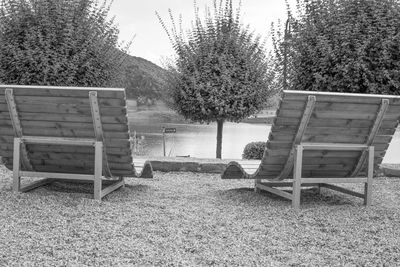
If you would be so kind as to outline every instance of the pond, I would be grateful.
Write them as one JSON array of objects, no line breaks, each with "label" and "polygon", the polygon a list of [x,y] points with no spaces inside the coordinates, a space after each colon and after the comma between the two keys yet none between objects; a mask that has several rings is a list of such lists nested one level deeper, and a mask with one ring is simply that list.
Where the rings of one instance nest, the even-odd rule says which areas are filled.
[{"label": "pond", "polygon": [[[163,156],[163,142],[161,127],[176,128],[176,133],[166,134],[166,156],[186,156],[202,158],[215,158],[216,140],[216,123],[210,124],[165,123],[159,120],[150,119],[146,120],[141,119],[139,121],[130,115],[131,129],[136,131],[138,138],[144,138],[140,141],[143,145],[140,152],[147,155],[154,156]],[[244,148],[247,143],[255,141],[266,141],[270,130],[270,126],[266,124],[234,123],[224,123],[222,150],[222,158],[227,159],[240,159]],[[400,163],[400,131],[397,131],[388,150],[384,159],[385,163]]]}]

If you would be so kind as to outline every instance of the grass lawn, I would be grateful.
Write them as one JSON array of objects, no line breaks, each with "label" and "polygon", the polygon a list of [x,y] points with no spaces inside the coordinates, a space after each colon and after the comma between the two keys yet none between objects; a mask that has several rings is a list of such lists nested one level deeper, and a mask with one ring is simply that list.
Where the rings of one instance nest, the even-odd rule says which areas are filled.
[{"label": "grass lawn", "polygon": [[222,180],[215,174],[181,173],[156,173],[154,180],[127,179],[126,187],[111,194],[101,202],[93,201],[90,186],[58,183],[23,194],[12,194],[11,189],[11,172],[0,167],[0,266],[62,266],[88,265],[93,266],[143,265],[170,266],[204,265],[315,266],[384,266],[400,266],[400,178],[376,178],[372,207],[366,209],[362,204],[362,200],[324,189],[319,196],[314,189],[302,190],[302,210],[297,213],[292,210],[289,201],[265,193],[257,194],[252,191],[253,181],[232,181]]}]

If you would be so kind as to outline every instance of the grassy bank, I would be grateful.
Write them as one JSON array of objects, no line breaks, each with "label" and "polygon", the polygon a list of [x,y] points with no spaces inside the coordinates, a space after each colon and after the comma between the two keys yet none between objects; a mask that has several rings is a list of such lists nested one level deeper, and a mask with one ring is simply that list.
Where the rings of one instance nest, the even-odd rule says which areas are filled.
[{"label": "grassy bank", "polygon": [[359,199],[325,190],[319,195],[312,189],[302,191],[302,210],[296,214],[290,207],[290,202],[266,193],[257,194],[252,191],[252,181],[221,181],[219,175],[186,173],[156,173],[154,180],[127,179],[126,187],[113,193],[100,202],[91,200],[91,187],[80,185],[56,184],[24,194],[12,194],[11,189],[11,173],[2,168],[0,184],[0,266],[87,265],[93,266],[138,265],[174,266],[185,265],[232,265],[293,266],[301,264],[315,266],[340,266],[344,265],[373,266],[382,265],[391,266],[400,265],[400,178],[377,178],[375,187],[373,207],[365,208]]}]

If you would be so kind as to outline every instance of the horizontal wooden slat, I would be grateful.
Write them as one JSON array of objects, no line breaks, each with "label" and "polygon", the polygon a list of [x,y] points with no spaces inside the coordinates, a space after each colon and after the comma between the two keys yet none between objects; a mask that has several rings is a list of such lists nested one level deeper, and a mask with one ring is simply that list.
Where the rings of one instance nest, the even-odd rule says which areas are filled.
[{"label": "horizontal wooden slat", "polygon": [[[112,139],[106,138],[105,140],[105,144],[108,151],[108,147],[117,147],[126,148],[130,148],[131,146],[130,140],[126,139]],[[7,143],[12,143],[14,139],[14,137],[12,136],[0,136],[0,142]]]},{"label": "horizontal wooden slat", "polygon": [[[74,129],[88,129],[93,130],[93,122],[69,122],[61,121],[63,122],[47,121],[28,121],[20,121],[23,129],[31,127],[36,128],[44,128],[65,129],[69,128]],[[117,124],[113,123],[111,124],[105,123],[101,125],[103,126],[103,131],[109,131],[128,132],[128,128],[127,124],[121,124],[123,123]],[[12,128],[11,120],[2,120],[0,123],[0,128]]]},{"label": "horizontal wooden slat", "polygon": [[[90,106],[79,106],[75,104],[51,105],[37,104],[32,105],[17,105],[18,112],[27,113],[63,114],[76,114],[91,115],[91,111]],[[126,107],[100,107],[100,114],[106,116],[112,116],[126,114]],[[9,107],[5,104],[0,104],[0,112],[7,112]]]},{"label": "horizontal wooden slat", "polygon": [[[328,101],[330,102],[325,102],[317,100],[315,106],[316,109],[321,110],[321,109],[328,110],[335,110],[358,111],[368,111],[375,110],[376,113],[379,108],[380,102],[379,100],[377,103],[352,103],[334,102]],[[305,102],[301,101],[290,100],[284,99],[281,105],[280,110],[303,110]],[[400,106],[396,108],[400,110]]]},{"label": "horizontal wooden slat", "polygon": [[[36,113],[19,112],[19,117],[22,123],[25,121],[41,121],[64,122],[92,122],[91,114],[80,114],[76,113],[68,114]],[[109,123],[111,124],[116,123],[127,123],[127,117],[123,114],[116,116],[108,116],[106,115],[101,117],[101,121],[106,124]],[[10,116],[8,112],[2,112],[0,115],[0,125],[2,120],[10,120]]]},{"label": "horizontal wooden slat", "polygon": [[296,91],[288,91],[290,90],[284,92],[284,99],[286,100],[305,101],[310,94],[316,96],[317,102],[329,102],[352,103],[361,103],[376,104],[380,104],[381,99],[389,99],[391,105],[400,105],[400,97],[392,95],[383,95],[361,94],[357,94],[335,93],[328,92]]},{"label": "horizontal wooden slat", "polygon": [[[40,153],[48,152],[61,153],[59,152],[75,154],[76,153],[90,154],[94,155],[94,148],[84,147],[66,146],[62,147],[58,146],[40,145],[28,145],[27,147],[28,151],[33,152],[42,152]],[[107,150],[107,155],[131,155],[131,151],[130,151],[129,147],[109,147],[108,145]]]},{"label": "horizontal wooden slat", "polygon": [[[319,150],[315,151],[304,151],[303,154],[304,157],[339,157],[348,158],[355,157],[359,156],[360,152],[356,151],[334,151],[322,150]],[[290,152],[289,148],[288,150],[283,149],[281,150],[267,150],[267,155],[272,157],[277,156],[288,156]],[[379,151],[375,150],[375,156],[380,157],[382,157],[385,153],[385,151]]]},{"label": "horizontal wooden slat", "polygon": [[[46,105],[52,105],[69,104],[73,103],[76,105],[90,105],[88,97],[63,97],[41,96],[18,96],[14,98],[17,105],[21,105],[34,104],[41,105],[39,104]],[[117,99],[107,98],[99,98],[99,102],[100,106],[109,107],[111,106],[122,107],[126,105],[125,99],[121,98]],[[0,104],[6,104],[4,97],[0,97]]]},{"label": "horizontal wooden slat", "polygon": [[[327,134],[323,135],[314,135],[310,134],[305,134],[302,139],[303,142],[324,143],[363,143],[367,139],[367,135],[337,135],[339,134],[331,135]],[[282,134],[278,133],[274,133],[269,136],[269,140],[278,141],[293,141],[293,135]],[[391,141],[391,136],[376,136],[376,143],[385,143]]]},{"label": "horizontal wooden slat", "polygon": [[[365,120],[374,120],[376,116],[376,110],[364,111],[358,111],[356,110],[351,112],[346,110],[326,110],[320,109],[322,110],[315,109],[312,115],[312,118],[319,119],[342,119]],[[301,113],[297,110],[279,110],[277,116],[281,117],[292,118],[301,118]],[[400,118],[399,112],[391,113],[389,111],[385,114],[384,119],[389,120],[396,120]]]},{"label": "horizontal wooden slat", "polygon": [[[340,170],[332,171],[308,171],[308,170],[302,172],[302,177],[306,178],[317,177],[349,177],[347,176],[351,173],[348,171],[338,171]],[[317,182],[316,180],[315,182]]]},{"label": "horizontal wooden slat", "polygon": [[42,178],[43,177],[51,177],[50,179],[56,178],[57,179],[79,180],[90,180],[90,181],[94,180],[94,175],[81,175],[77,174],[73,175],[74,176],[59,173],[41,172],[27,172],[23,171],[22,173],[21,171],[21,176],[30,177]]},{"label": "horizontal wooden slat", "polygon": [[22,136],[21,139],[24,143],[29,144],[51,144],[61,146],[71,145],[78,146],[94,146],[95,142],[95,140],[94,139],[82,138],[68,138],[54,137],[48,138],[41,136]]},{"label": "horizontal wooden slat", "polygon": [[[337,170],[333,171],[327,170],[329,171],[315,171],[303,170],[302,173],[302,177],[306,178],[313,177],[347,177],[350,173],[350,171],[341,171]],[[264,179],[275,180],[276,176],[277,178],[280,172],[264,171],[260,171],[256,177],[253,178],[256,179]],[[292,178],[292,174],[291,173],[288,178]]]},{"label": "horizontal wooden slat", "polygon": [[[59,129],[51,128],[53,129],[45,128],[30,128],[28,127],[23,129],[23,134],[32,136],[53,137],[65,137],[69,138],[73,137],[80,138],[94,138],[94,131],[89,129]],[[105,136],[109,138],[118,138],[120,139],[125,138],[129,138],[128,132],[105,132]],[[6,135],[13,136],[14,132],[12,128],[6,128],[2,127],[4,128],[0,128],[0,135]]]},{"label": "horizontal wooden slat", "polygon": [[[370,120],[348,119],[323,119],[311,118],[309,122],[308,127],[347,127],[352,128],[354,127],[358,128],[367,127],[371,127],[374,121]],[[297,126],[300,122],[300,118],[288,118],[278,117],[275,124],[277,126]],[[398,120],[387,120],[383,119],[381,127],[384,128],[395,128],[398,124]]]},{"label": "horizontal wooden slat", "polygon": [[[60,161],[69,160],[82,159],[85,161],[89,161],[94,162],[94,152],[93,154],[71,153],[65,153],[45,152],[32,152],[34,153],[29,153],[30,158],[33,159],[39,160],[40,159],[49,160]],[[127,163],[131,164],[132,162],[132,157],[129,155],[115,155],[109,154],[108,153],[107,158],[109,162],[120,163]]]},{"label": "horizontal wooden slat", "polygon": [[[349,171],[353,169],[354,167],[354,162],[355,161],[351,161],[350,163],[336,164],[306,164],[301,167],[305,171],[314,171],[312,170],[319,171],[338,171],[336,170],[345,171],[343,170]],[[265,171],[279,171],[283,169],[284,164],[278,165],[271,165],[267,164],[262,166],[261,166],[260,170]]]},{"label": "horizontal wooden slat", "polygon": [[[361,128],[355,127],[316,127],[311,126],[306,128],[306,134],[312,134],[317,135],[322,134],[326,135],[327,134],[336,134],[357,135],[363,135],[368,136],[370,131],[370,127],[365,127]],[[289,134],[294,135],[296,132],[296,127],[292,126],[277,126],[272,128],[272,132],[278,134]],[[380,128],[377,135],[393,135],[396,130],[393,126],[390,128]]]},{"label": "horizontal wooden slat", "polygon": [[[270,139],[267,143],[267,148],[273,150],[289,149],[292,147],[292,143],[288,141],[270,141]],[[380,151],[387,150],[388,146],[389,148],[389,143],[379,143],[375,142],[372,144],[375,148],[375,149]]]},{"label": "horizontal wooden slat", "polygon": [[302,183],[356,183],[367,182],[367,178],[366,177],[362,177],[346,178],[347,179],[331,177],[326,177],[325,179],[321,179],[317,178],[302,179]]},{"label": "horizontal wooden slat", "polygon": [[[70,166],[50,165],[35,165],[35,170],[41,172],[53,172],[68,173],[93,174],[93,168],[82,167]],[[133,174],[133,170],[119,170],[121,169],[115,170],[111,169],[112,174],[115,175],[123,173],[125,175]]]},{"label": "horizontal wooden slat", "polygon": [[[34,167],[46,165],[47,166],[61,166],[65,167],[68,166],[82,168],[92,168],[93,170],[94,165],[94,161],[86,160],[77,157],[77,159],[63,160],[65,161],[55,160],[43,160],[32,158],[34,159],[30,159],[31,162]],[[115,169],[122,170],[131,170],[132,168],[132,164],[130,163],[119,163],[109,162],[109,166],[111,170]]]},{"label": "horizontal wooden slat", "polygon": [[[62,128],[58,129],[52,128],[35,128],[27,127],[23,129],[23,135],[28,135],[48,137],[66,137],[70,138],[74,137],[79,138],[95,138],[94,130],[88,129],[72,129],[74,128],[66,129]],[[111,132],[107,131],[104,131],[105,138],[122,139],[129,139],[129,135],[128,132],[121,132],[115,131]],[[1,134],[1,129],[0,132]]]},{"label": "horizontal wooden slat", "polygon": [[4,95],[5,89],[13,89],[14,96],[43,96],[66,97],[88,97],[89,91],[97,91],[98,98],[116,98],[125,99],[125,93],[124,89],[118,88],[114,88],[76,87],[67,87],[45,86],[26,86],[4,85],[0,85],[0,95]]},{"label": "horizontal wooden slat", "polygon": [[[377,113],[380,107],[381,102],[375,104],[361,103],[354,103],[332,102],[323,102],[317,100],[316,105],[316,112],[322,111],[342,111],[355,112],[353,111],[360,112],[373,112]],[[284,100],[281,106],[280,110],[300,110],[304,108],[304,102],[300,101],[296,101]],[[388,114],[400,114],[400,105],[390,105],[388,110]]]},{"label": "horizontal wooden slat", "polygon": [[[363,144],[366,140],[366,136],[348,135],[320,135],[314,136],[308,135],[304,135],[302,142],[319,143],[344,143]],[[384,136],[380,135],[382,136],[376,136],[374,142],[376,144],[382,144],[389,143],[391,140],[392,136]]]},{"label": "horizontal wooden slat", "polygon": [[[355,163],[357,159],[345,158],[337,157],[339,158],[313,158],[309,157],[311,158],[303,158],[303,165],[324,164],[340,164],[344,165],[349,164],[355,164]],[[267,157],[269,158],[264,158],[262,161],[263,164],[275,164],[273,165],[279,164],[283,164],[287,161],[286,157]]]}]

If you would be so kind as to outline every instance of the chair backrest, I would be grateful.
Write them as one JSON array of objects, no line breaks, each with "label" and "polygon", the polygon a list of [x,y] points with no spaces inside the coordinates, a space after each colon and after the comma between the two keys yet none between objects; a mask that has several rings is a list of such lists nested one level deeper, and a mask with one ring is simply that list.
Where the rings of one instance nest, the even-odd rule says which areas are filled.
[{"label": "chair backrest", "polygon": [[[254,176],[275,180],[281,180],[292,176],[294,146],[302,143],[328,143],[365,144],[375,146],[375,165],[381,164],[383,158],[398,124],[400,117],[400,96],[358,94],[298,91],[284,91],[277,114],[271,129],[263,159],[260,167]],[[303,172],[302,177],[348,177],[366,172],[366,166],[365,153],[356,151],[304,151],[303,158]]]},{"label": "chair backrest", "polygon": [[[135,172],[132,162],[132,154],[129,129],[127,121],[127,113],[125,93],[125,89],[109,88],[30,86],[0,85],[0,155],[8,169],[12,169],[13,142],[14,137],[29,136],[85,139],[89,138],[104,142],[103,161],[103,172],[106,177],[132,176]],[[26,144],[24,150],[25,163],[22,169],[44,172],[78,173],[82,174],[93,173],[94,163],[94,147],[87,147],[60,145]]]}]

